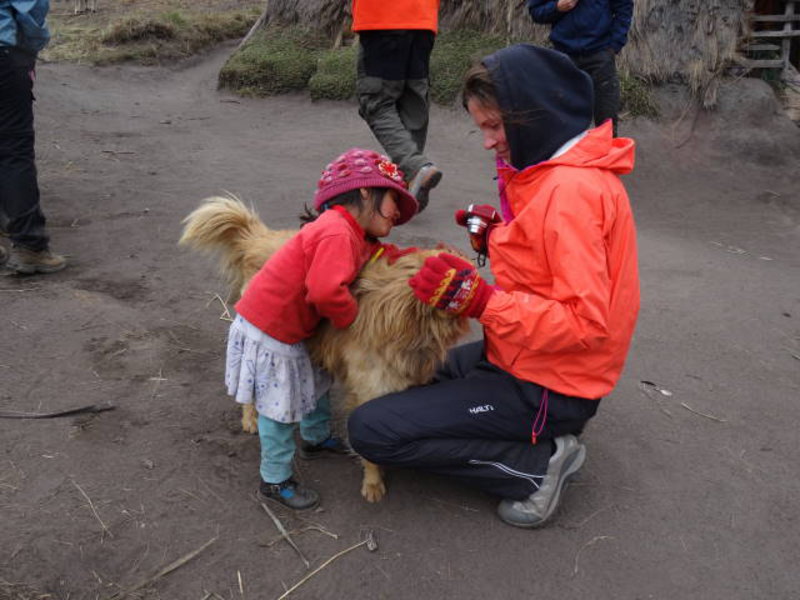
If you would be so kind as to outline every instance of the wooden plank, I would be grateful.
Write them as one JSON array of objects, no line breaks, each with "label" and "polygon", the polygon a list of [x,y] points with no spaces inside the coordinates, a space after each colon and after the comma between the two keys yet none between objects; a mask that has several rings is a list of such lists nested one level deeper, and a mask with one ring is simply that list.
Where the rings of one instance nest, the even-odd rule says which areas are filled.
[{"label": "wooden plank", "polygon": [[749,52],[760,52],[773,51],[773,52],[782,50],[780,46],[773,44],[767,44],[765,43],[761,44],[758,43],[754,44],[747,44],[743,46],[743,50]]},{"label": "wooden plank", "polygon": [[800,29],[796,30],[784,31],[754,31],[750,33],[750,36],[754,38],[783,38],[800,37]]},{"label": "wooden plank", "polygon": [[736,60],[736,64],[752,69],[763,68],[782,68],[785,62],[781,59],[769,59],[759,60],[744,58],[740,58]]},{"label": "wooden plank", "polygon": [[800,21],[800,14],[796,14],[792,15],[756,15],[750,18],[753,22],[793,22]]}]

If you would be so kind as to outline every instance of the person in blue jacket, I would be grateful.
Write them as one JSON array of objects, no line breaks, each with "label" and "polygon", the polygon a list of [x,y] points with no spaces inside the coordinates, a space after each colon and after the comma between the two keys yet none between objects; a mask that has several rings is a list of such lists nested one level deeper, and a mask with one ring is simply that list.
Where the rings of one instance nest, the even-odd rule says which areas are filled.
[{"label": "person in blue jacket", "polygon": [[50,251],[49,238],[45,229],[46,221],[39,202],[39,191],[34,151],[33,86],[37,55],[48,43],[50,36],[45,20],[49,9],[49,0],[0,0],[0,230],[8,235],[12,245],[10,251],[0,244],[0,263],[21,274],[50,273],[63,269],[66,265],[65,258]]},{"label": "person in blue jacket", "polygon": [[576,66],[590,75],[594,88],[594,121],[597,126],[609,118],[613,120],[613,134],[617,137],[620,89],[616,66],[616,56],[626,44],[633,13],[633,0],[527,0],[527,8],[534,22],[551,25],[550,39],[555,49],[569,56]]}]

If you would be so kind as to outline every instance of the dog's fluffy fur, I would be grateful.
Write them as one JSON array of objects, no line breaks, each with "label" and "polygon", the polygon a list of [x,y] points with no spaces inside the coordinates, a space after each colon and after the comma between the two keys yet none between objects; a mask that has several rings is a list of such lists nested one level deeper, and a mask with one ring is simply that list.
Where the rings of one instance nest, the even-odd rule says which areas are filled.
[{"label": "dog's fluffy fur", "polygon": [[[336,329],[325,319],[307,345],[313,361],[327,369],[343,385],[349,410],[376,397],[429,382],[448,349],[469,329],[465,318],[456,318],[419,302],[406,282],[421,266],[426,256],[437,254],[441,250],[422,250],[402,257],[390,265],[386,259],[380,259],[366,265],[353,286],[353,292],[359,304],[358,317],[348,329]],[[185,227],[180,242],[200,250],[213,252],[219,255],[222,271],[231,286],[229,300],[235,301],[250,279],[273,253],[297,231],[293,230],[273,230],[267,227],[254,212],[234,197],[213,197],[206,200],[184,220]],[[361,493],[370,502],[379,501],[386,492],[381,472],[376,465],[362,460],[365,470]],[[255,432],[257,415],[252,405],[244,405],[242,423],[246,431]]]}]

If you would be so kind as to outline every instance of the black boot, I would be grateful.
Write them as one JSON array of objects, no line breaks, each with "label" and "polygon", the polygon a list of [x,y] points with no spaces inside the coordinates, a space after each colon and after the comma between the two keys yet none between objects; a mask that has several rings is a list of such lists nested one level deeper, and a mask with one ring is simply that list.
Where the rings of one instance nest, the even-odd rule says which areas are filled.
[{"label": "black boot", "polygon": [[301,486],[291,478],[277,484],[266,483],[262,479],[260,486],[259,491],[262,496],[276,501],[287,507],[297,510],[303,510],[316,507],[319,503],[320,499],[319,495],[315,490]]}]

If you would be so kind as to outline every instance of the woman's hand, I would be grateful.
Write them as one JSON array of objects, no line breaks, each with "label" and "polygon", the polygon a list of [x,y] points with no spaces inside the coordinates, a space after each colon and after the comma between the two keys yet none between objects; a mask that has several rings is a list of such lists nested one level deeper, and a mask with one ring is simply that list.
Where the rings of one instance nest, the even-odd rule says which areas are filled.
[{"label": "woman's hand", "polygon": [[494,294],[495,290],[482,279],[471,263],[451,254],[441,253],[436,256],[428,257],[419,271],[407,281],[418,299],[426,304],[454,315],[462,315],[478,319],[483,312],[490,297]]}]

